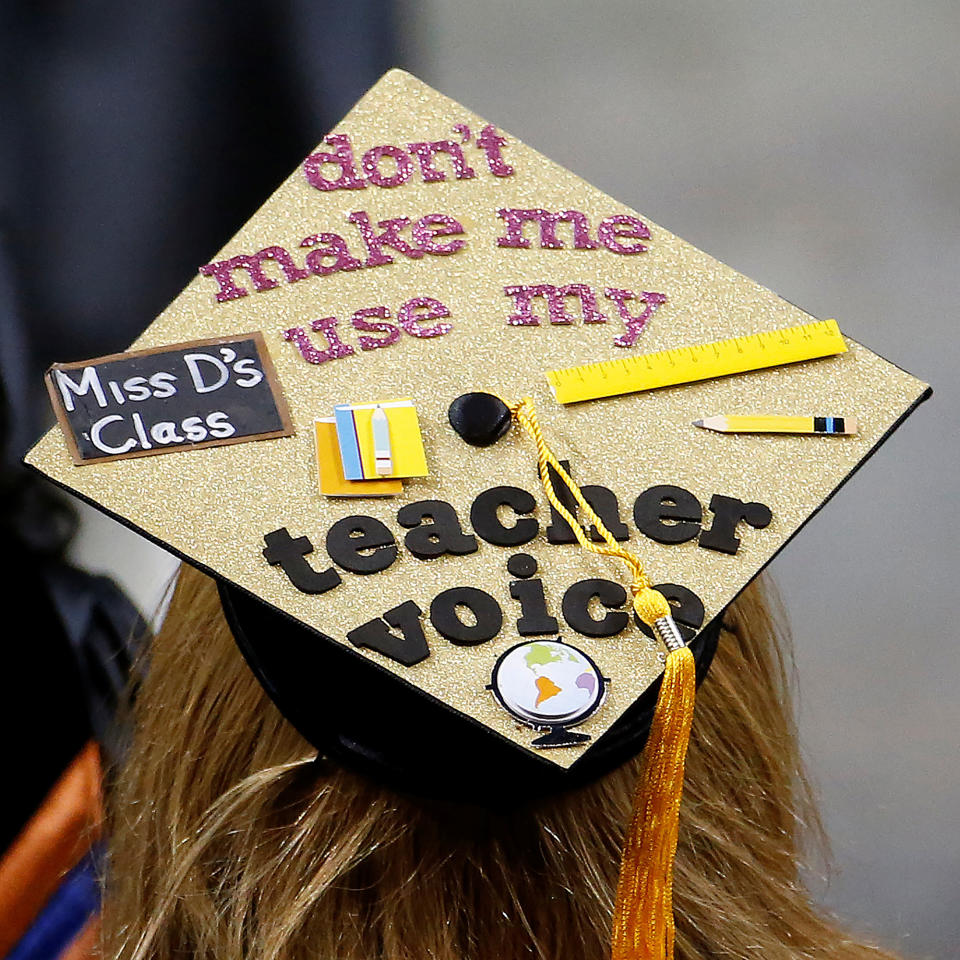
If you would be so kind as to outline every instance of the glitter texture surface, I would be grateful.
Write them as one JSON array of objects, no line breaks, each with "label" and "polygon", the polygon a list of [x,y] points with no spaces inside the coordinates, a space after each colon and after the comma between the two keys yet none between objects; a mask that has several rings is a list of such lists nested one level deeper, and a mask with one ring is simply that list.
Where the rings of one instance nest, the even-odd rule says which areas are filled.
[{"label": "glitter texture surface", "polygon": [[[565,629],[559,605],[567,586],[590,577],[624,581],[620,565],[544,539],[549,512],[537,483],[534,451],[522,431],[513,430],[491,448],[471,448],[449,428],[447,406],[465,391],[488,391],[512,402],[525,393],[535,397],[546,436],[581,484],[603,484],[616,493],[631,540],[655,582],[681,583],[700,595],[710,620],[742,589],[923,393],[926,385],[854,342],[837,358],[562,408],[551,399],[545,370],[625,356],[612,334],[637,335],[629,352],[643,353],[808,322],[802,311],[614,200],[404,72],[389,72],[211,262],[212,266],[270,248],[239,280],[246,291],[236,295],[213,275],[197,276],[132,346],[141,348],[262,329],[293,417],[294,437],[75,468],[58,429],[45,436],[27,458],[40,470],[182,554],[341,642],[349,630],[409,599],[427,611],[438,592],[463,584],[487,590],[505,611],[501,635],[474,648],[451,645],[423,618],[432,656],[408,669],[368,650],[358,652],[528,749],[532,737],[497,706],[485,687],[497,657],[517,642],[518,603],[510,598],[506,563],[513,550],[480,541],[477,553],[420,561],[404,550],[396,510],[410,502],[436,498],[453,504],[467,533],[472,500],[498,483],[520,486],[536,495],[541,533],[522,549],[537,560],[550,614],[560,619],[561,633],[593,659],[611,680],[608,699],[579,729],[598,738],[662,670],[657,646],[632,626],[611,639],[587,638]],[[312,423],[342,402],[412,396],[419,415],[431,476],[406,483],[401,496],[344,503],[316,493]],[[341,571],[343,584],[322,595],[304,595],[262,557],[263,535],[283,526],[317,545],[310,559],[319,570],[329,563],[321,545],[332,523],[354,512],[378,518],[394,532],[401,549],[392,567],[369,577]],[[641,536],[632,520],[633,500],[657,483],[683,486],[706,507],[714,493],[768,504],[774,519],[763,531],[741,525],[742,546],[734,557],[687,543],[665,546]],[[636,291],[636,301],[613,297],[621,313],[637,315],[622,331],[612,302],[607,322],[585,322],[573,299],[569,321],[508,323],[517,306],[506,288],[584,284],[594,291]],[[690,425],[704,415],[762,411],[773,414],[856,415],[861,433],[841,438],[717,434]],[[430,181],[418,171],[388,190],[358,179],[372,172],[372,154],[361,170],[347,150],[347,135],[357,158],[383,144],[429,145],[430,163],[447,177]],[[501,209],[582,212],[599,242],[575,246],[572,222],[557,225],[563,248],[541,247],[538,224],[525,224],[529,247],[503,247]],[[463,226],[451,254],[425,257],[401,227],[435,213],[429,224]],[[346,238],[352,258],[366,257],[364,238],[377,249],[362,268],[323,270],[346,255],[329,233]],[[450,130],[464,132],[463,161],[476,176],[458,175]],[[408,170],[397,152],[382,151],[382,178]],[[582,755],[579,747],[544,754],[565,767]],[[303,237],[314,238],[313,262],[300,269]],[[387,336],[358,339],[357,329]],[[326,157],[343,160],[339,174]],[[297,251],[290,262],[278,251]]]}]

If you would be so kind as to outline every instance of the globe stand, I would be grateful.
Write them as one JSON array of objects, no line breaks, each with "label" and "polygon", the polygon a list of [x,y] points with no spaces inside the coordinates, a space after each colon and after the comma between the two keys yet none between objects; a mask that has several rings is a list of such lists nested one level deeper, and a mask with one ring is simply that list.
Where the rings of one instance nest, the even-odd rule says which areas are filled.
[{"label": "globe stand", "polygon": [[591,739],[590,735],[573,732],[561,726],[553,726],[548,733],[532,741],[532,746],[542,748],[566,747],[583,743]]}]

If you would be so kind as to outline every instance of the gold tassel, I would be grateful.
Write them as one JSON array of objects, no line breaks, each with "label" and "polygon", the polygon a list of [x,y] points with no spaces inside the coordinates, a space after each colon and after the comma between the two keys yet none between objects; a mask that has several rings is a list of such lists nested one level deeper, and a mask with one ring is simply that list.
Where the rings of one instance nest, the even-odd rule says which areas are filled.
[{"label": "gold tassel", "polygon": [[625,838],[612,929],[612,960],[672,960],[674,952],[674,920],[672,906],[672,876],[678,836],[679,811],[684,777],[684,763],[693,714],[695,691],[695,661],[688,646],[670,652],[667,657],[656,709],[645,749],[634,800],[633,813]]},{"label": "gold tassel", "polygon": [[[540,428],[532,398],[526,397],[511,408],[514,417],[528,432],[536,444],[540,477],[549,502],[567,523],[583,549],[622,560],[630,568],[634,611],[662,640],[667,633],[668,651],[656,708],[645,749],[630,822],[625,839],[612,928],[612,960],[673,960],[675,930],[672,903],[672,876],[678,836],[679,811],[684,777],[684,764],[692,721],[696,687],[695,662],[691,652],[680,639],[666,598],[652,586],[639,558],[616,541],[547,445]],[[557,497],[551,476],[551,468],[572,494],[585,520],[579,522]],[[593,525],[604,541],[597,543],[588,538],[585,526]]]}]

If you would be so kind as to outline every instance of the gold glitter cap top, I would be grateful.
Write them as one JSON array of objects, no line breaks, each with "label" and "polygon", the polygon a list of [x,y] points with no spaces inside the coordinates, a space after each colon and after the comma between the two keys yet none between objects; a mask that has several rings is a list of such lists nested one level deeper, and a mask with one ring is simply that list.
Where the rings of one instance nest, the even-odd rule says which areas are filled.
[{"label": "gold glitter cap top", "polygon": [[[497,127],[399,69],[386,74],[151,324],[124,355],[52,371],[49,384],[62,418],[26,458],[38,471],[217,578],[240,645],[279,707],[317,747],[413,787],[520,794],[529,780],[539,791],[589,779],[641,749],[665,650],[631,615],[621,567],[583,550],[543,495],[534,446],[499,405],[532,396],[546,437],[612,535],[640,556],[705,670],[721,612],[930,390],[926,385],[846,336],[828,356],[798,361],[790,351],[824,332],[814,318],[606,195]],[[807,418],[811,429],[785,433],[702,430],[694,420],[738,416]],[[560,381],[597,398],[566,402]],[[636,392],[651,377],[666,386]],[[835,428],[853,417],[857,433]]]}]

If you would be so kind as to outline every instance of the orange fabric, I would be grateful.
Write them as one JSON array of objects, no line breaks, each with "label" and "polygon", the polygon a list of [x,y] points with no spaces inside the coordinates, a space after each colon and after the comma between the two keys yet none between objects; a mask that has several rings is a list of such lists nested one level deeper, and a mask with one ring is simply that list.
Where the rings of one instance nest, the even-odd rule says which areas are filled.
[{"label": "orange fabric", "polygon": [[78,863],[98,837],[102,826],[101,773],[99,752],[96,744],[90,741],[71,763],[0,861],[0,958],[4,958],[29,928],[60,884],[64,875]]},{"label": "orange fabric", "polygon": [[91,917],[74,939],[60,955],[58,960],[96,960],[100,955],[99,945],[100,927],[100,916],[98,914]]}]

